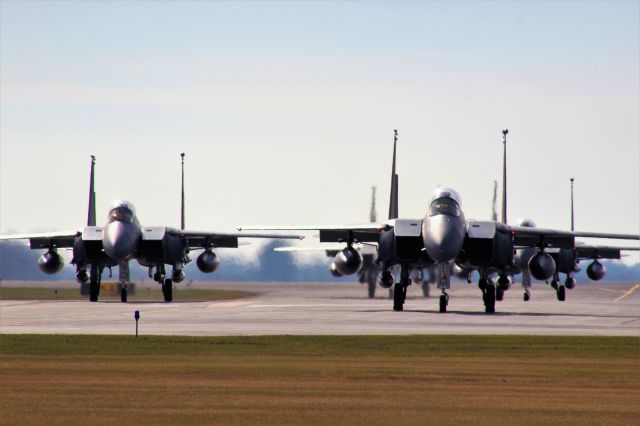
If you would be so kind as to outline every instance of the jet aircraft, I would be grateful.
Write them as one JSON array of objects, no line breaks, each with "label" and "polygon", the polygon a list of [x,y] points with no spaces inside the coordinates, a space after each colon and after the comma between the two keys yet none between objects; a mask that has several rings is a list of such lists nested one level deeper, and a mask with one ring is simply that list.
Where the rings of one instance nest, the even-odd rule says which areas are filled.
[{"label": "jet aircraft", "polygon": [[[0,236],[0,240],[29,239],[31,249],[43,249],[47,250],[39,259],[38,264],[43,273],[54,274],[63,268],[63,259],[57,249],[73,249],[72,263],[76,266],[76,278],[81,283],[89,282],[90,301],[96,302],[99,296],[101,279],[104,269],[119,265],[119,275],[121,302],[127,302],[127,291],[126,284],[130,278],[129,262],[134,259],[141,265],[149,268],[149,276],[161,285],[165,302],[171,302],[173,298],[173,283],[179,283],[185,279],[184,266],[191,261],[189,254],[191,250],[204,250],[196,259],[197,266],[202,272],[210,273],[216,270],[220,262],[213,250],[217,248],[238,248],[238,238],[284,238],[303,239],[300,235],[288,235],[243,234],[235,233],[208,232],[185,230],[184,187],[184,152],[182,155],[181,229],[164,226],[141,226],[134,206],[130,201],[122,200],[115,201],[108,212],[106,225],[96,226],[95,192],[94,188],[95,168],[95,157],[91,155],[88,219],[85,229],[65,232],[55,232]],[[172,266],[171,274],[167,277],[165,265]]]},{"label": "jet aircraft", "polygon": [[[411,284],[410,271],[414,268],[436,267],[437,287],[442,291],[439,300],[439,312],[446,313],[449,300],[447,291],[450,287],[450,261],[466,270],[478,270],[480,274],[479,285],[482,291],[486,313],[495,313],[496,287],[508,284],[510,272],[515,265],[515,249],[531,247],[537,249],[527,263],[527,268],[533,277],[540,280],[548,280],[556,274],[556,263],[548,251],[554,248],[575,249],[575,237],[640,240],[640,235],[569,231],[520,226],[510,226],[506,224],[506,197],[503,201],[503,222],[467,220],[462,209],[462,198],[453,188],[437,187],[433,192],[428,205],[428,210],[422,219],[409,219],[397,218],[398,205],[398,177],[396,170],[397,131],[395,131],[392,169],[390,217],[397,217],[379,225],[370,224],[334,226],[239,226],[237,230],[318,230],[320,242],[338,242],[346,244],[345,248],[336,254],[334,261],[336,269],[344,275],[358,273],[364,260],[353,245],[359,243],[376,243],[378,247],[378,261],[382,266],[380,285],[386,289],[394,285],[394,277],[390,269],[395,265],[400,265],[400,281],[395,283],[393,308],[397,311],[403,310],[407,287]],[[499,275],[498,283],[494,282],[490,276],[497,271]]]}]

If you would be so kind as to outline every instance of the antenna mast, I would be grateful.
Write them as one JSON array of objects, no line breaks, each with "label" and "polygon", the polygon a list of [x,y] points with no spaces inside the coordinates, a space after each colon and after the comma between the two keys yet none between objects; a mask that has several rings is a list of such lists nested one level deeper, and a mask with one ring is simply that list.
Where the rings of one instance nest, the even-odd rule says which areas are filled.
[{"label": "antenna mast", "polygon": [[574,231],[574,178],[572,177],[570,178],[571,192],[571,231]]},{"label": "antenna mast", "polygon": [[508,129],[504,129],[502,132],[503,136],[503,186],[502,209],[502,223],[505,224],[507,223],[507,167],[506,158],[507,152],[506,148]]},{"label": "antenna mast", "polygon": [[372,195],[370,213],[370,222],[374,223],[377,222],[376,205],[376,187],[372,185]]},{"label": "antenna mast", "polygon": [[95,193],[94,180],[95,176],[94,174],[95,160],[95,156],[91,154],[90,158],[91,158],[90,178],[89,199],[88,211],[87,226],[96,226],[96,221]]},{"label": "antenna mast", "polygon": [[185,153],[180,153],[181,159],[182,172],[181,181],[181,230],[185,230],[185,205],[184,184],[184,161]]}]

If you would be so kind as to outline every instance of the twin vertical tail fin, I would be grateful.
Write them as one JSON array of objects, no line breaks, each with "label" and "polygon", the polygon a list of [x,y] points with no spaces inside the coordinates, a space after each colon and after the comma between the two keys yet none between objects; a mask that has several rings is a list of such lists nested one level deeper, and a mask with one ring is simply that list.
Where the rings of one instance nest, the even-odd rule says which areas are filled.
[{"label": "twin vertical tail fin", "polygon": [[492,221],[496,222],[498,220],[497,209],[497,195],[498,183],[495,179],[494,182],[494,190],[493,194],[492,211]]},{"label": "twin vertical tail fin", "polygon": [[389,215],[388,219],[394,219],[398,218],[398,176],[396,172],[396,147],[397,143],[398,131],[394,129],[394,138],[393,159],[392,166],[391,183],[390,198],[389,211]]},{"label": "twin vertical tail fin", "polygon": [[182,170],[181,179],[181,230],[185,230],[185,201],[184,180],[184,161],[185,153],[181,153]]},{"label": "twin vertical tail fin", "polygon": [[94,181],[95,176],[94,174],[95,160],[95,156],[91,155],[90,181],[89,192],[88,217],[87,222],[87,226],[96,226],[96,204]]}]

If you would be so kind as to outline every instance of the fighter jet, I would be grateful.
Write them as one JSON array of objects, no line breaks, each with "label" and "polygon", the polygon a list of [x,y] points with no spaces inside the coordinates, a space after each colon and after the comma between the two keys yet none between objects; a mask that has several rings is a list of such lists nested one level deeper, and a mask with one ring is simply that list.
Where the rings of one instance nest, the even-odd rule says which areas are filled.
[{"label": "fighter jet", "polygon": [[[94,182],[95,176],[95,157],[91,155],[88,219],[85,229],[65,232],[55,232],[0,236],[0,240],[29,239],[31,249],[43,249],[47,251],[38,259],[38,264],[43,273],[52,274],[59,272],[63,267],[63,259],[57,250],[70,248],[74,251],[71,263],[76,266],[76,278],[81,283],[89,282],[90,302],[98,301],[100,290],[100,284],[104,269],[119,265],[119,277],[121,301],[127,302],[127,289],[126,284],[130,278],[129,261],[134,260],[149,269],[149,276],[161,285],[165,302],[171,302],[173,298],[173,284],[183,281],[185,277],[184,266],[191,261],[189,254],[191,250],[203,250],[196,260],[197,267],[203,272],[212,274],[218,267],[220,262],[213,250],[217,248],[238,248],[238,238],[284,238],[303,239],[300,235],[275,235],[208,232],[185,230],[184,187],[184,153],[181,154],[182,164],[181,225],[180,229],[164,226],[142,226],[137,216],[135,207],[130,201],[120,200],[113,203],[108,212],[105,225],[96,227],[96,216]],[[172,266],[171,274],[167,276],[165,265]]]},{"label": "fighter jet", "polygon": [[[580,270],[578,265],[580,260],[592,260],[587,269],[587,276],[594,281],[602,279],[606,273],[606,269],[599,259],[621,259],[621,251],[638,251],[640,247],[629,247],[590,245],[576,240],[575,248],[549,248],[545,251],[551,256],[555,264],[555,271],[551,278],[550,284],[556,291],[558,301],[565,301],[566,297],[565,289],[572,290],[576,285],[574,274]],[[532,279],[528,265],[531,258],[536,255],[539,249],[535,247],[516,248],[516,255],[513,268],[499,277],[496,288],[496,301],[502,300],[505,291],[509,290],[511,279],[518,274],[522,273],[522,283],[524,290],[523,301],[529,301],[531,296],[530,291]],[[507,163],[506,146],[508,130],[506,129],[502,131],[503,137],[503,170],[502,213],[502,223],[507,224]],[[570,178],[571,210],[571,231],[575,231],[573,196],[574,178]],[[523,227],[536,227],[534,221],[530,219],[519,219],[518,224]],[[559,278],[559,273],[567,274],[565,281],[561,282]],[[494,221],[498,221],[495,206],[493,211]],[[496,199],[496,184],[494,191],[494,206]]]},{"label": "fighter jet", "polygon": [[[375,226],[369,224],[337,226],[238,226],[239,230],[318,230],[320,242],[340,242],[347,246],[336,255],[334,262],[339,272],[345,275],[356,273],[362,265],[363,258],[352,246],[356,243],[375,242],[378,246],[378,261],[382,266],[380,285],[386,288],[394,286],[394,278],[391,269],[394,265],[400,265],[400,281],[395,284],[393,308],[397,311],[403,311],[407,287],[411,284],[410,269],[436,266],[437,285],[441,292],[439,303],[439,312],[447,312],[450,283],[450,261],[467,270],[477,269],[480,273],[479,286],[482,290],[486,313],[495,313],[496,284],[489,276],[496,271],[500,274],[497,285],[507,280],[510,269],[515,265],[515,248],[533,247],[538,251],[530,258],[527,267],[533,277],[542,280],[550,279],[556,272],[556,265],[553,258],[547,251],[552,248],[574,249],[576,237],[640,240],[640,235],[569,231],[507,225],[497,221],[478,221],[465,219],[460,195],[452,188],[438,187],[433,192],[428,204],[428,209],[423,218],[413,219],[398,218]],[[397,138],[394,138],[394,158],[392,166],[392,194],[397,192],[397,175],[395,169]],[[397,212],[397,197],[390,207]],[[503,204],[503,211],[506,216],[506,204]]]}]

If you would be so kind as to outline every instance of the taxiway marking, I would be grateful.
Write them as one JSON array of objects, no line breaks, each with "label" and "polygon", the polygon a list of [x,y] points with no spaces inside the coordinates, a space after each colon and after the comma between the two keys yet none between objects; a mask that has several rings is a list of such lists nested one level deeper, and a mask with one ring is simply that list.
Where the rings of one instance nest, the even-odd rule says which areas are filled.
[{"label": "taxiway marking", "polygon": [[636,284],[636,285],[632,287],[628,290],[622,295],[614,300],[616,302],[622,300],[627,297],[634,293],[639,287],[640,289],[640,284]]}]

